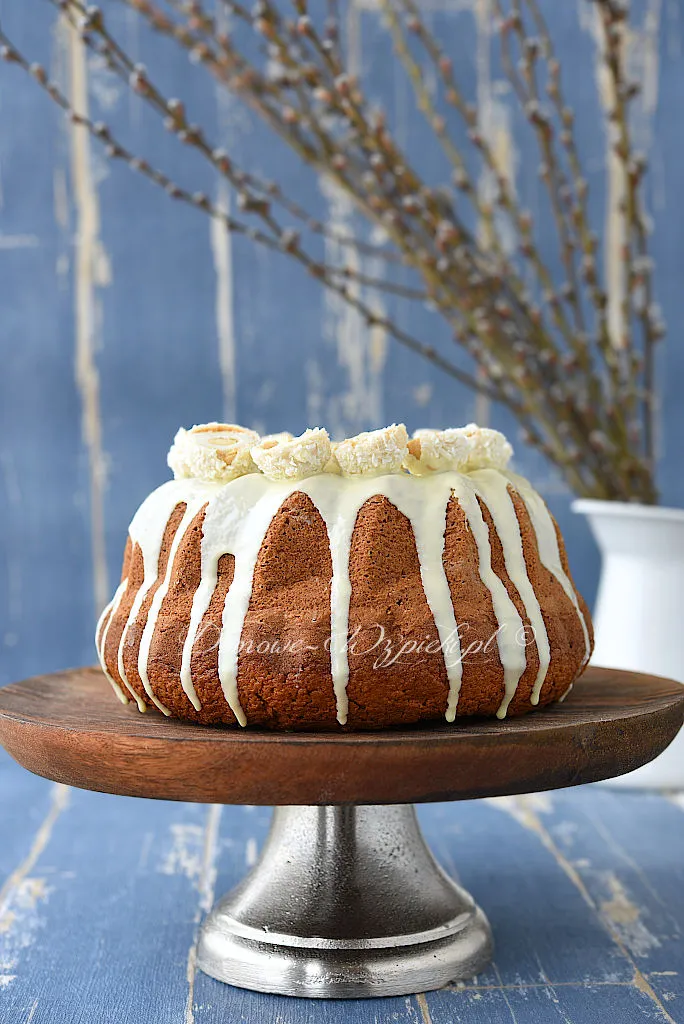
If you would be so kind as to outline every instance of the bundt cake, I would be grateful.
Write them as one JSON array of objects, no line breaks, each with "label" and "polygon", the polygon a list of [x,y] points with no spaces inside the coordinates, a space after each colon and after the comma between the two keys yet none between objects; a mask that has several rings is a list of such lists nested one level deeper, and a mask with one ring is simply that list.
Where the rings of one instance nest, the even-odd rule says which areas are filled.
[{"label": "bundt cake", "polygon": [[570,578],[562,537],[544,502],[527,481],[506,469],[513,450],[500,432],[478,427],[418,431],[411,439],[400,424],[335,443],[318,427],[296,438],[286,433],[262,437],[242,427],[212,423],[178,431],[167,460],[175,475],[145,499],[130,524],[120,585],[97,625],[96,643],[102,666],[120,700],[204,724],[257,725],[274,729],[371,729],[443,718],[518,715],[563,697],[589,660],[594,639],[587,609]]}]

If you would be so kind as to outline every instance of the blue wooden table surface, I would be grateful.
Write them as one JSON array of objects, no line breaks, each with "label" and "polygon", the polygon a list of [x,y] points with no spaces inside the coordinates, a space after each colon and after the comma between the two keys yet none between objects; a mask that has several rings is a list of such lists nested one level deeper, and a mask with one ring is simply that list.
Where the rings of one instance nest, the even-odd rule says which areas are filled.
[{"label": "blue wooden table surface", "polygon": [[630,1024],[634,1022],[684,1022],[684,798],[591,787],[549,794],[423,807],[419,812],[424,832],[440,862],[471,891],[490,918],[498,945],[491,969],[469,983],[407,998],[321,1002],[259,995],[220,984],[194,969],[197,927],[216,896],[233,886],[255,860],[271,816],[267,808],[203,806],[128,799],[74,790],[28,775],[0,751],[0,1023],[5,1024],[220,1024],[253,1021],[281,1024],[348,1021],[406,1024],[538,1024]]}]

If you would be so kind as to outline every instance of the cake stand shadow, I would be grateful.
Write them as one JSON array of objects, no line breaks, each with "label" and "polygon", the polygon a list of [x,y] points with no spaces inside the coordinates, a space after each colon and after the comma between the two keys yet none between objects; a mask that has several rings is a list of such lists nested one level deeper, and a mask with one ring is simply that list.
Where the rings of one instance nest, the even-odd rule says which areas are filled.
[{"label": "cake stand shadow", "polygon": [[211,976],[244,988],[291,995],[324,998],[398,995],[433,989],[478,974],[492,956],[489,923],[472,898],[442,871],[423,840],[412,804],[419,802],[465,799],[552,789],[609,778],[634,770],[658,755],[671,742],[684,720],[684,686],[664,679],[591,667],[565,702],[521,718],[362,733],[286,733],[201,727],[117,704],[99,668],[84,668],[38,677],[0,689],[0,742],[21,765],[46,778],[88,789],[124,795],[213,803],[277,805],[262,857],[246,878],[214,907],[203,925],[198,948],[198,966]]}]

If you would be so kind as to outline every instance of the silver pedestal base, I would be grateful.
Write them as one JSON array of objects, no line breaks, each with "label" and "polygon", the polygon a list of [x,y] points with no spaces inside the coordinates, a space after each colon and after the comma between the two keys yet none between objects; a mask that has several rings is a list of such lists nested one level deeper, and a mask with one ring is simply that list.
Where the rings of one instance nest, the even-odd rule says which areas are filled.
[{"label": "silver pedestal base", "polygon": [[198,965],[205,973],[224,982],[258,991],[316,998],[344,998],[399,995],[432,990],[453,981],[469,979],[484,968],[492,954],[492,942],[488,921],[472,899],[443,872],[426,846],[412,805],[388,806],[277,807],[261,859],[242,883],[215,906],[203,926],[198,949]]}]

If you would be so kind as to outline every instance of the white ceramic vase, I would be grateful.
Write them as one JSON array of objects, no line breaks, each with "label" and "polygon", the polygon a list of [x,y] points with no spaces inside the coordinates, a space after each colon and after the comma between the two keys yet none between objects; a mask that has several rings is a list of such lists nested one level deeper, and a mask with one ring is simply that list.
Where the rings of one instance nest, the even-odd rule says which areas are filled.
[{"label": "white ceramic vase", "polygon": [[[602,555],[602,567],[594,619],[596,643],[592,664],[650,673],[684,681],[684,510],[608,501],[582,499],[573,503],[573,510],[586,516]],[[610,783],[632,787],[684,788],[684,729],[668,749],[653,762]]]}]

